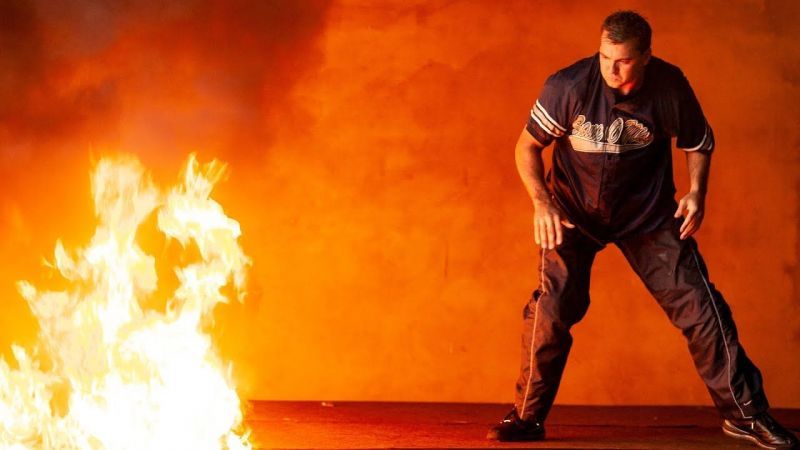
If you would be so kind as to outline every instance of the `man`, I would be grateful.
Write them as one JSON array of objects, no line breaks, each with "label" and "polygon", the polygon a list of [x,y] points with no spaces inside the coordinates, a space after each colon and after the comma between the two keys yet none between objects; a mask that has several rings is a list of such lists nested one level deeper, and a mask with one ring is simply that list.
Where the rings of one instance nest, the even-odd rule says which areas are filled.
[{"label": "man", "polygon": [[[651,28],[644,18],[632,11],[619,11],[606,18],[601,28],[599,53],[555,73],[547,81],[516,144],[516,165],[534,206],[534,239],[541,247],[540,283],[524,310],[523,355],[514,408],[504,420],[489,431],[488,438],[503,441],[544,439],[544,422],[554,400],[572,341],[570,328],[583,317],[589,305],[589,271],[596,253],[608,243],[615,243],[676,327],[684,334],[697,369],[705,383],[723,420],[723,431],[729,436],[749,440],[767,448],[795,448],[798,439],[770,416],[760,374],[740,344],[729,307],[711,282],[693,236],[702,224],[711,153],[714,148],[714,135],[688,82],[678,68],[651,55]],[[671,137],[686,154],[691,184],[691,190],[676,203],[671,163]],[[541,151],[555,141],[552,169],[544,179]]]}]

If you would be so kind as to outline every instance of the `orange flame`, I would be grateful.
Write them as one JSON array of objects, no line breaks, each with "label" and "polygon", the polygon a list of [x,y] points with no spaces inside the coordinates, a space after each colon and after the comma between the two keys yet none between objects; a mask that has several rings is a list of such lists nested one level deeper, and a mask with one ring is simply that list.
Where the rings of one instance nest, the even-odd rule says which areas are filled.
[{"label": "orange flame", "polygon": [[[133,158],[102,159],[97,165],[91,180],[98,225],[89,245],[70,254],[59,241],[55,249],[55,267],[71,285],[64,291],[40,291],[25,280],[17,285],[40,325],[39,342],[52,367],[44,371],[36,349],[30,354],[16,345],[12,349],[19,368],[13,369],[0,358],[0,446],[6,448],[153,449],[249,449],[248,436],[242,432],[241,406],[230,375],[203,329],[217,303],[228,301],[220,290],[231,282],[241,300],[249,261],[239,244],[240,228],[238,222],[226,216],[221,206],[210,198],[211,191],[224,172],[224,164],[213,161],[201,167],[192,154],[184,170],[183,183],[164,194],[154,186],[141,164]],[[201,261],[175,269],[180,284],[163,313],[141,308],[140,301],[155,292],[157,285],[155,259],[143,251],[135,240],[140,223],[157,210],[159,230],[184,245],[197,244]],[[61,412],[56,399],[62,392],[67,405]]]}]

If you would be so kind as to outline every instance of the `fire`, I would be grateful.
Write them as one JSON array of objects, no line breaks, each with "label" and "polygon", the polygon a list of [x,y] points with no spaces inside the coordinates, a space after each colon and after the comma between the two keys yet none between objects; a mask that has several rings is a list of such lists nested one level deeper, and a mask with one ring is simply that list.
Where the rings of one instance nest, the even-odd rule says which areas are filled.
[{"label": "fire", "polygon": [[[40,325],[39,346],[31,352],[17,346],[11,347],[19,368],[14,369],[0,358],[0,448],[151,449],[250,449],[242,424],[241,406],[229,370],[217,355],[206,331],[215,305],[228,300],[221,290],[230,283],[241,300],[250,261],[237,241],[241,233],[238,222],[226,216],[221,206],[209,196],[226,167],[216,160],[202,166],[191,156],[184,170],[182,183],[165,193],[156,188],[140,163],[132,157],[99,160],[92,176],[92,188],[98,225],[88,247],[70,252],[58,241],[55,248],[54,266],[69,284],[64,291],[42,291],[24,280],[17,285]],[[135,239],[140,225],[156,211],[158,227],[167,237],[178,241],[184,247],[196,244],[200,260],[174,270],[180,283],[162,312],[141,307],[142,301],[157,290],[155,259],[140,248]]]}]

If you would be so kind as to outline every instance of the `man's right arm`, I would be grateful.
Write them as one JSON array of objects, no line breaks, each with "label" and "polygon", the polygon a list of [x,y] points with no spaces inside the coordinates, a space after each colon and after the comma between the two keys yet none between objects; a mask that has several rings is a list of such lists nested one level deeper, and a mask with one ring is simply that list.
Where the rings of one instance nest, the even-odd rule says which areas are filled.
[{"label": "man's right arm", "polygon": [[542,247],[551,249],[562,243],[562,225],[574,229],[574,225],[567,220],[552,200],[544,179],[544,165],[541,152],[546,148],[523,127],[515,148],[515,156],[516,166],[522,181],[532,201],[534,208],[534,236],[536,244]]}]

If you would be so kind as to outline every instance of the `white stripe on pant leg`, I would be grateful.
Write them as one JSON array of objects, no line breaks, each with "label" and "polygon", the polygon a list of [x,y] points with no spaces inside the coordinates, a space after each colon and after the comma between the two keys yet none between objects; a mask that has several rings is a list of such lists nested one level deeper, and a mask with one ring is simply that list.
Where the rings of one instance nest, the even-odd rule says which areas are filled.
[{"label": "white stripe on pant leg", "polygon": [[690,243],[690,247],[698,269],[709,294],[711,302],[715,312],[719,326],[722,340],[726,351],[728,375],[728,385],[734,402],[742,415],[743,418],[750,418],[753,416],[748,416],[746,415],[736,399],[731,383],[731,358],[729,349],[725,335],[724,330],[718,310],[714,300],[714,297],[707,280],[703,273],[696,253]]},{"label": "white stripe on pant leg", "polygon": [[541,290],[539,296],[536,300],[536,304],[534,314],[534,319],[531,337],[529,367],[529,376],[523,400],[522,410],[519,415],[522,420],[527,406],[529,392],[532,382],[534,355],[534,347],[538,314],[539,303],[545,291],[544,283],[545,250],[543,246],[541,256],[540,286]]}]

